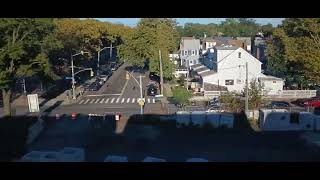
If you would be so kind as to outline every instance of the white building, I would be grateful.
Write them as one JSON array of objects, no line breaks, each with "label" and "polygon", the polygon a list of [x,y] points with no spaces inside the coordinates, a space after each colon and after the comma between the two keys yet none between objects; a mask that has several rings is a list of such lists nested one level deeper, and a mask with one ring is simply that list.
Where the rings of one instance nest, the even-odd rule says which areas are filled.
[{"label": "white building", "polygon": [[228,91],[235,91],[239,92],[243,91],[245,87],[246,73],[246,63],[248,63],[248,79],[249,83],[253,80],[259,81],[264,84],[264,90],[269,94],[275,94],[283,90],[283,80],[272,76],[267,76],[261,73],[261,62],[249,53],[243,49],[239,47],[235,46],[227,46],[223,47],[219,46],[213,48],[213,53],[207,54],[203,59],[203,63],[211,70],[202,74],[198,74],[202,77],[202,83],[207,83],[227,87]]}]

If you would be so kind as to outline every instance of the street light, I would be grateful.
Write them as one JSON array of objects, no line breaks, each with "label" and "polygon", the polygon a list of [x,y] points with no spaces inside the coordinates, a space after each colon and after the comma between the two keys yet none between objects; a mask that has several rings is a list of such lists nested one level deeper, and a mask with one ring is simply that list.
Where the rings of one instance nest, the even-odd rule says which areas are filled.
[{"label": "street light", "polygon": [[138,81],[131,73],[127,72],[135,81],[139,86],[140,90],[140,97],[139,101],[140,109],[140,113],[142,116],[143,112],[143,108],[144,102],[142,90],[142,82],[141,78],[145,76],[141,76],[140,74],[139,79],[139,83]]},{"label": "street light", "polygon": [[90,52],[79,51],[81,52],[73,55],[71,55],[71,61],[72,75],[72,98],[75,99],[76,99],[75,90],[75,83],[74,74],[75,76],[74,72],[73,57],[80,55],[84,55],[84,53],[88,53]]}]

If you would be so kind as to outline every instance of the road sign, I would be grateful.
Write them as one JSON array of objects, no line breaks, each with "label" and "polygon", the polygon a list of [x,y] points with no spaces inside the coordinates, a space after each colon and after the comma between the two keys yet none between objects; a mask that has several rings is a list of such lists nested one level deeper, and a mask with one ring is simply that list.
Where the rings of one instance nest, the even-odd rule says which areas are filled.
[{"label": "road sign", "polygon": [[138,100],[137,101],[140,106],[143,106],[145,102],[145,98],[138,98]]},{"label": "road sign", "polygon": [[73,78],[71,77],[65,77],[66,80],[71,80]]},{"label": "road sign", "polygon": [[36,94],[31,94],[27,95],[27,96],[29,108],[29,112],[39,112],[39,108],[38,95]]}]

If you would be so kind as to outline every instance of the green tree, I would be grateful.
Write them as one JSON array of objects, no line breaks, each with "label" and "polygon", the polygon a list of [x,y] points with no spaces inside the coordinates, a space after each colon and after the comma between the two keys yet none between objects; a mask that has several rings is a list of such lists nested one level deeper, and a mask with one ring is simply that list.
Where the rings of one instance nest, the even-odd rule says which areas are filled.
[{"label": "green tree", "polygon": [[255,80],[252,80],[250,83],[248,95],[249,103],[249,109],[251,109],[255,110],[259,108],[260,108],[261,104],[265,102],[263,94],[263,90],[264,86],[260,83]]},{"label": "green tree", "polygon": [[48,57],[50,51],[61,47],[58,41],[53,41],[55,37],[55,27],[51,19],[14,18],[14,19],[1,18],[0,23],[0,88],[2,91],[4,110],[5,115],[10,116],[11,114],[11,108],[10,101],[12,92],[12,88],[18,78],[31,76],[37,73],[41,73],[50,76],[54,76]]},{"label": "green tree", "polygon": [[175,88],[174,88],[172,92],[173,92],[173,97],[175,101],[175,102],[183,107],[187,104],[192,95],[191,94],[187,89],[186,91],[186,88],[179,86]]},{"label": "green tree", "polygon": [[154,72],[156,75],[160,75],[159,70],[159,50],[161,50],[162,56],[163,71],[163,75],[165,79],[172,79],[173,77],[174,64],[169,60],[169,53],[174,52],[177,48],[177,42],[179,38],[179,35],[176,29],[176,24],[175,20],[164,18],[142,18],[138,24],[137,27],[127,40],[119,47],[118,52],[119,57],[132,64],[138,66],[143,67],[146,61],[149,62],[149,68],[150,72]]},{"label": "green tree", "polygon": [[223,94],[219,97],[219,100],[221,104],[221,108],[224,110],[232,112],[237,112],[241,109],[243,109],[244,105],[243,103],[240,99],[239,95],[235,92],[227,92]]}]

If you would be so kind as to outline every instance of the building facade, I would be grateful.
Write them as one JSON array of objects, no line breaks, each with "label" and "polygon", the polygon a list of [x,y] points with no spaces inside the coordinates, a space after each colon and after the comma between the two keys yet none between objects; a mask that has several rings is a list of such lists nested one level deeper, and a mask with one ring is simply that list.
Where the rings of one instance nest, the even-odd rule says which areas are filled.
[{"label": "building facade", "polygon": [[200,52],[200,40],[192,37],[184,37],[181,39],[180,48],[180,55],[181,65],[187,67],[189,67],[196,64],[199,64]]}]

